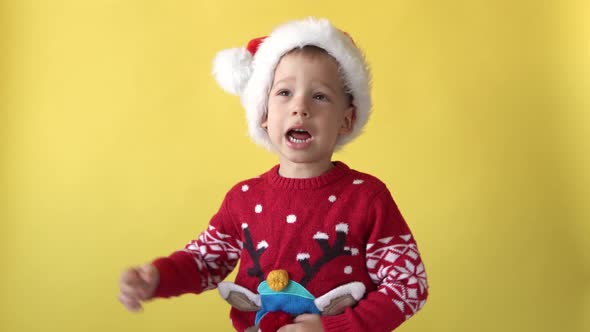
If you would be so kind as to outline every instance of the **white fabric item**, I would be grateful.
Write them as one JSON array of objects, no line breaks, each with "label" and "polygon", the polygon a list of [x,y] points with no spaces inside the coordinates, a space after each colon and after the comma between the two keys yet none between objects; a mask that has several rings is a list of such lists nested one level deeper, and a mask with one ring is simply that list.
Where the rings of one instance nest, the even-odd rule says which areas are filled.
[{"label": "white fabric item", "polygon": [[327,19],[308,18],[302,20],[294,21],[281,25],[274,29],[270,35],[263,40],[255,54],[251,55],[246,48],[237,48],[225,50],[218,53],[214,60],[213,73],[219,85],[226,91],[240,96],[242,104],[245,108],[250,136],[258,144],[272,151],[272,145],[265,129],[260,126],[266,115],[268,96],[273,81],[275,68],[282,56],[294,49],[312,45],[323,49],[336,59],[340,66],[347,89],[353,96],[353,103],[356,108],[355,120],[353,130],[350,134],[339,137],[336,147],[338,149],[358,136],[367,122],[369,117],[372,105],[370,93],[370,83],[371,77],[369,67],[362,52],[348,35],[335,27]]}]

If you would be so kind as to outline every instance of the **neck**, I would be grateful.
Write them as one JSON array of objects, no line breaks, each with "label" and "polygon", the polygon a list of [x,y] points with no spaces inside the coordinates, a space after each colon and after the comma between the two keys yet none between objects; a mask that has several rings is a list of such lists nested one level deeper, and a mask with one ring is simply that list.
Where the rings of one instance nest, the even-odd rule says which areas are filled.
[{"label": "neck", "polygon": [[325,173],[334,167],[333,163],[329,159],[321,161],[306,163],[296,163],[289,161],[281,160],[280,165],[279,172],[280,176],[288,178],[311,178],[319,176]]}]

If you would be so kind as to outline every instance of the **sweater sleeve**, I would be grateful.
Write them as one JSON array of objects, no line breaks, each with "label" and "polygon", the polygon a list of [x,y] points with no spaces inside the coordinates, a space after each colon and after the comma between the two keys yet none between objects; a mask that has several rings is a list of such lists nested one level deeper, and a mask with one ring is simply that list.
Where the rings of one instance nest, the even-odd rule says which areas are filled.
[{"label": "sweater sleeve", "polygon": [[386,189],[376,195],[369,212],[368,216],[371,227],[365,253],[367,270],[377,289],[371,292],[353,308],[348,308],[343,314],[335,316],[322,316],[322,321],[326,332],[391,331],[415,314],[425,304],[428,294],[428,287],[424,267],[415,241],[410,230],[402,216],[389,191]]},{"label": "sweater sleeve", "polygon": [[212,218],[206,230],[201,233],[197,239],[192,240],[181,250],[175,252],[169,256],[156,259],[153,263],[159,271],[160,281],[153,297],[168,297],[177,296],[187,293],[193,293],[197,294],[216,287],[235,267],[240,257],[241,244],[239,236],[235,229],[228,207],[228,195],[224,200],[219,210]]}]

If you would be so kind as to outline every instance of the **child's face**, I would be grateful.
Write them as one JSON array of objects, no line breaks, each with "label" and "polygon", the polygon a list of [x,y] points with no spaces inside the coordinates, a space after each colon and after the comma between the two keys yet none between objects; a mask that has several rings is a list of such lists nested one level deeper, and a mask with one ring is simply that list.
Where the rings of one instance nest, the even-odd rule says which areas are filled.
[{"label": "child's face", "polygon": [[281,163],[330,163],[337,140],[340,135],[348,135],[353,129],[354,107],[351,103],[350,98],[345,92],[344,86],[339,74],[337,61],[326,54],[317,54],[311,55],[298,52],[294,52],[286,55],[281,59],[276,68],[273,82],[268,99],[268,111],[267,118],[261,125],[266,128],[272,144],[279,155]]}]

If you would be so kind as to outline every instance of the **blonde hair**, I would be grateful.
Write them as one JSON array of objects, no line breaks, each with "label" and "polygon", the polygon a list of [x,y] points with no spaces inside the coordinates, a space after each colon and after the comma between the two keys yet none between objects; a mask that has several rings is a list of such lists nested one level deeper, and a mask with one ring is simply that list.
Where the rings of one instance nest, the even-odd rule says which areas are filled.
[{"label": "blonde hair", "polygon": [[314,59],[326,56],[335,61],[337,65],[339,77],[343,87],[345,95],[349,98],[349,103],[352,103],[353,99],[352,93],[341,66],[337,59],[330,54],[329,52],[322,48],[314,45],[303,45],[305,46],[295,48],[283,55],[284,56],[293,54],[297,55],[301,55],[310,59]]}]

